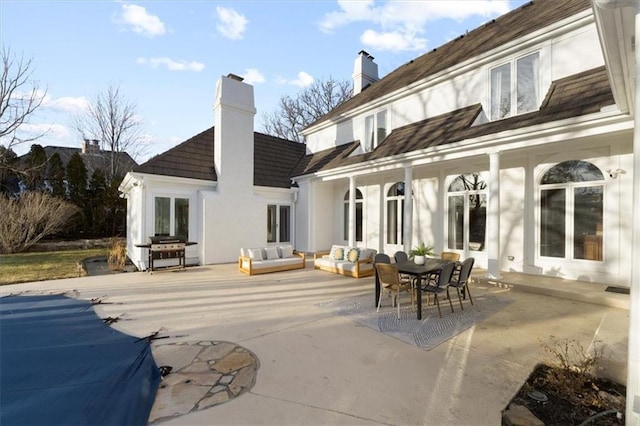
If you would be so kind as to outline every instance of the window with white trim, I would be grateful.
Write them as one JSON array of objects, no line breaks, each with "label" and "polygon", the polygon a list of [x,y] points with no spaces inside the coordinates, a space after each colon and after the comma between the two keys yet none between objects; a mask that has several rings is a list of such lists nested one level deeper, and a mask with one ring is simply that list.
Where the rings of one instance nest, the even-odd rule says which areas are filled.
[{"label": "window with white trim", "polygon": [[557,164],[549,169],[543,176],[540,182],[540,209],[539,254],[544,257],[598,261],[603,261],[604,175],[597,166],[585,161],[572,160]]},{"label": "window with white trim", "polygon": [[448,248],[456,250],[484,251],[486,238],[487,183],[477,174],[464,174],[457,177],[449,186],[447,195],[448,199]]},{"label": "window with white trim", "polygon": [[404,244],[403,238],[404,230],[404,225],[403,220],[404,216],[405,186],[404,182],[398,182],[389,189],[386,195],[387,218],[386,225],[386,243],[395,245]]},{"label": "window with white trim", "polygon": [[492,121],[533,111],[539,108],[540,102],[540,52],[535,52],[490,69],[490,113]]},{"label": "window with white trim", "polygon": [[387,113],[386,109],[365,117],[365,133],[363,149],[366,152],[371,152],[387,137]]},{"label": "window with white trim", "polygon": [[169,236],[169,235],[182,237],[187,240],[189,236],[189,198],[165,197],[155,197],[154,206],[154,234],[157,236]]},{"label": "window with white trim", "polygon": [[279,205],[271,204],[267,206],[267,243],[276,243],[291,242],[291,205]]},{"label": "window with white trim", "polygon": [[[363,242],[363,196],[360,190],[356,189],[355,200],[355,224],[354,224],[356,233],[355,237],[357,242]],[[349,199],[350,193],[348,190],[344,197],[344,219],[343,234],[345,242],[349,240]]]}]

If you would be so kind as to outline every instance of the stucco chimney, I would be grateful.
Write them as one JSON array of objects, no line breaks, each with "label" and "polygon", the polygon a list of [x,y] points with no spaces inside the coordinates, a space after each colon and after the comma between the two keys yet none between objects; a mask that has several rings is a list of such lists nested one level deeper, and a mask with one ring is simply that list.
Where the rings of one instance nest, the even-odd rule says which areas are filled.
[{"label": "stucco chimney", "polygon": [[364,50],[359,52],[354,64],[354,69],[352,77],[353,79],[353,96],[357,95],[369,85],[379,80],[378,75],[378,66],[373,60],[375,59]]},{"label": "stucco chimney", "polygon": [[254,153],[254,118],[256,111],[254,103],[254,95],[252,86],[242,82],[242,77],[232,74],[220,78],[217,83],[214,107],[215,122],[214,135],[214,164],[217,176],[218,192],[229,191],[240,193],[240,191],[252,191],[253,185]]}]

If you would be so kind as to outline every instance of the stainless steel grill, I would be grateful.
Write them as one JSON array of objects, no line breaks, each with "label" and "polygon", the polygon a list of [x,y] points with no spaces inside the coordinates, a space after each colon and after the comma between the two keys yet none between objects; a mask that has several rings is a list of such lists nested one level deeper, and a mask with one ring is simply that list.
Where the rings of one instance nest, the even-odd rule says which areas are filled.
[{"label": "stainless steel grill", "polygon": [[186,247],[197,243],[193,242],[187,242],[183,237],[175,236],[154,236],[148,238],[148,244],[142,244],[136,245],[137,247],[148,248],[148,257],[149,273],[153,272],[157,268],[154,268],[154,261],[169,259],[178,259],[178,265],[174,265],[171,269],[180,268],[184,268],[186,265]]}]

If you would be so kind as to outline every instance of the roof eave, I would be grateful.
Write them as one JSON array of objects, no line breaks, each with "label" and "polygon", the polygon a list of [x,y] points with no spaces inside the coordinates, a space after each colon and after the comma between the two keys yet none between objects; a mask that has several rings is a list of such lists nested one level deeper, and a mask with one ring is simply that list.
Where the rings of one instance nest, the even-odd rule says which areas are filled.
[{"label": "roof eave", "polygon": [[635,11],[629,1],[607,0],[592,0],[593,8],[597,30],[615,103],[622,113],[633,113],[635,86],[634,80],[635,72],[633,43],[635,32]]},{"label": "roof eave", "polygon": [[[539,124],[522,128],[508,130],[451,143],[400,154],[388,157],[317,172],[301,176],[294,176],[295,180],[318,178],[324,181],[336,180],[348,176],[369,174],[373,171],[381,172],[399,168],[409,165],[415,166],[432,162],[435,156],[439,162],[484,154],[491,152],[505,152],[529,148],[535,145],[542,145],[564,140],[568,133],[573,137],[594,136],[593,129],[597,127],[607,132],[616,131],[633,130],[633,124],[628,115],[623,114],[615,108],[604,110],[598,113]],[[536,142],[532,143],[531,134],[536,133]]]}]

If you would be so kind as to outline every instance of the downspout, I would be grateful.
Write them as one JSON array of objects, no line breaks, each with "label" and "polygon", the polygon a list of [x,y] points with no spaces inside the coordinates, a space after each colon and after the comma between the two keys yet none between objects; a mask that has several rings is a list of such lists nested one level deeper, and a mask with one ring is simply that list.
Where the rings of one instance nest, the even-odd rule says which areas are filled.
[{"label": "downspout", "polygon": [[599,8],[611,10],[626,7],[633,7],[635,11],[635,20],[634,37],[636,41],[634,47],[635,67],[633,116],[634,120],[633,147],[633,184],[632,193],[633,200],[632,223],[632,248],[631,259],[636,259],[631,265],[628,347],[626,408],[626,424],[640,426],[640,291],[640,263],[636,260],[640,258],[640,133],[637,126],[640,122],[640,84],[640,47],[637,41],[640,34],[640,0],[594,0],[594,4]]}]

